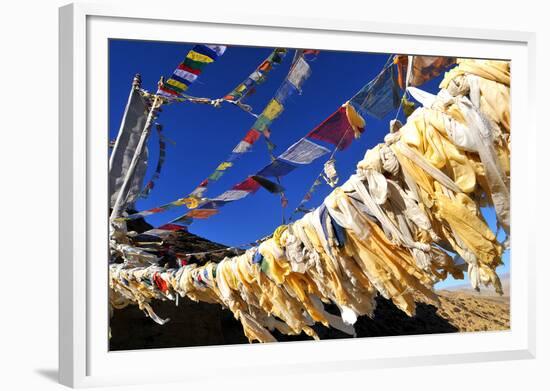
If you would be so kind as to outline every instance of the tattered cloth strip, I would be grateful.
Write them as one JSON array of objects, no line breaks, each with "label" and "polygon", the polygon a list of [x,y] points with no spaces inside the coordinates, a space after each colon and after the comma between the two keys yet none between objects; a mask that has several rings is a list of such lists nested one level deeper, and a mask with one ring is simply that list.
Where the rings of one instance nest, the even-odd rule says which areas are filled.
[{"label": "tattered cloth strip", "polygon": [[[132,88],[131,94],[125,111],[117,138],[109,160],[109,190],[110,206],[112,207],[117,200],[119,191],[123,183],[142,134],[146,121],[149,110],[148,100],[143,97],[138,88]],[[139,159],[136,170],[129,187],[126,199],[126,203],[122,209],[132,207],[142,188],[145,175],[146,174],[148,153],[147,148],[145,148]]]},{"label": "tattered cloth strip", "polygon": [[[271,342],[276,340],[270,331],[275,329],[284,334],[295,335],[303,333],[319,338],[311,326],[318,322],[328,327],[335,327],[353,336],[353,325],[359,315],[374,316],[375,297],[380,294],[410,316],[414,316],[417,300],[438,305],[438,298],[433,290],[434,284],[452,275],[456,279],[464,278],[462,261],[455,263],[451,255],[464,259],[472,286],[491,285],[501,294],[502,290],[496,269],[501,263],[502,248],[480,213],[481,206],[492,206],[501,188],[488,186],[487,164],[496,165],[508,179],[510,153],[507,142],[510,134],[503,120],[509,117],[509,100],[495,92],[509,90],[503,79],[491,80],[480,77],[486,71],[499,71],[503,66],[509,77],[509,62],[475,60],[460,67],[464,74],[457,71],[447,74],[444,83],[453,88],[441,90],[431,106],[418,109],[408,119],[404,126],[387,135],[384,142],[367,151],[356,172],[340,187],[333,190],[320,207],[291,224],[277,228],[270,238],[239,256],[225,258],[220,262],[169,269],[148,265],[149,255],[122,253],[128,262],[109,265],[111,305],[116,309],[134,303],[155,321],[162,324],[151,307],[152,299],[173,300],[179,295],[193,300],[219,304],[233,312],[250,341]],[[464,75],[475,76],[485,103],[477,107],[470,99],[471,95],[456,93],[466,90]],[[322,303],[333,303],[340,309],[340,316],[330,315]],[[480,156],[492,148],[497,159],[491,162]],[[480,144],[469,144],[468,140],[479,140],[479,135],[491,135]],[[494,117],[495,122],[475,120]]]},{"label": "tattered cloth strip", "polygon": [[232,101],[241,101],[254,92],[256,86],[264,82],[268,74],[273,68],[276,65],[282,62],[288,50],[284,48],[275,48],[272,52],[256,69],[253,73],[249,75],[245,81],[240,84],[232,91],[223,98]]},{"label": "tattered cloth strip", "polygon": [[[449,67],[456,63],[456,58],[452,57],[417,56],[396,55],[393,61],[397,66],[398,72],[398,85],[404,90],[409,86],[419,86],[438,76]],[[412,58],[412,64],[408,63]]]},{"label": "tattered cloth strip", "polygon": [[139,197],[144,199],[147,198],[151,191],[154,187],[155,183],[160,177],[161,172],[165,161],[166,153],[166,141],[162,132],[162,124],[156,124],[156,128],[159,141],[159,148],[157,164],[154,172],[151,178],[147,183],[144,188],[139,195]]},{"label": "tattered cloth strip", "polygon": [[181,62],[170,78],[157,89],[157,94],[168,100],[179,98],[182,93],[187,90],[190,85],[197,79],[206,65],[213,62],[226,51],[226,46],[220,45],[210,45],[201,44],[195,45],[187,55],[183,62]]}]

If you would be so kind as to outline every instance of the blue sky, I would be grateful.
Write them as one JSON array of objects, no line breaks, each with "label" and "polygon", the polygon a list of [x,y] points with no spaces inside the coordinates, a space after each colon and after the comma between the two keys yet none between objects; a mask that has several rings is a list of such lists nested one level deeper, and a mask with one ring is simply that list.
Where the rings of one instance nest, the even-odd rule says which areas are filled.
[{"label": "blue sky", "polygon": [[[221,109],[201,104],[179,103],[164,106],[157,121],[163,125],[165,136],[176,144],[167,143],[166,160],[161,175],[149,197],[137,202],[137,210],[149,209],[187,195],[221,163],[252,126],[255,118],[231,105],[222,105]],[[287,100],[284,112],[271,126],[272,140],[277,146],[276,155],[281,153],[321,122],[377,75],[387,60],[390,54],[322,51],[311,64],[312,74],[305,84],[301,95],[293,95]],[[141,73],[143,88],[154,91],[161,74],[168,78],[193,45],[184,43],[122,40],[110,40],[109,48],[109,139],[116,137],[134,74]],[[224,206],[219,214],[206,220],[196,220],[190,227],[190,232],[220,243],[235,246],[253,241],[270,233],[281,223],[281,207],[279,197],[261,189],[256,194]],[[193,96],[214,98],[223,97],[248,76],[271,52],[271,48],[231,46],[215,63],[208,65],[200,76],[187,92]],[[397,114],[393,112],[381,121],[371,117],[366,117],[366,131],[346,151],[336,153],[336,165],[342,181],[355,171],[355,166],[367,149],[381,142],[388,131],[388,122]],[[270,161],[264,140],[258,140],[252,151],[236,162],[235,166],[209,188],[207,195],[214,197],[259,170]],[[325,159],[321,158],[310,165],[298,169],[281,179],[290,203],[285,211],[287,218],[303,197],[322,168]],[[246,102],[259,114],[286,75],[293,55],[291,50],[282,63],[270,72],[268,78]],[[186,212],[185,206],[149,217],[146,221],[156,226],[167,222]],[[150,159],[148,180],[156,164],[158,153],[158,141],[154,132],[149,143]],[[331,190],[327,184],[318,187],[308,207],[318,206]],[[441,77],[422,85],[422,89],[436,94]],[[494,228],[495,220],[493,210],[484,210],[489,224]],[[509,271],[508,254],[504,254],[505,266],[498,269],[502,274]],[[446,286],[462,283],[449,280],[439,284]]]}]

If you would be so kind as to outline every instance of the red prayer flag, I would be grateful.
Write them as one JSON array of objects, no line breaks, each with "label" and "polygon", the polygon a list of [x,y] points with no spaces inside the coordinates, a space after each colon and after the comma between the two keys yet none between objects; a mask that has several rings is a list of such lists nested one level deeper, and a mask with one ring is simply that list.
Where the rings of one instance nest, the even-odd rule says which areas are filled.
[{"label": "red prayer flag", "polygon": [[195,209],[190,211],[184,216],[191,218],[202,219],[206,219],[218,213],[220,211],[216,209]]},{"label": "red prayer flag", "polygon": [[260,136],[260,132],[254,129],[250,129],[243,139],[243,141],[250,143],[248,144],[253,144],[258,140]]},{"label": "red prayer flag", "polygon": [[172,231],[177,231],[186,230],[186,227],[180,225],[168,223],[158,227],[158,229]]},{"label": "red prayer flag", "polygon": [[342,106],[334,113],[309,133],[308,133],[306,137],[323,141],[330,143],[338,147],[339,150],[344,150],[351,144],[354,138],[354,133],[348,120],[346,113],[346,108]]},{"label": "red prayer flag", "polygon": [[200,69],[196,69],[188,67],[188,66],[183,63],[181,63],[178,67],[178,69],[188,72],[193,74],[198,75],[202,72],[201,71]]},{"label": "red prayer flag", "polygon": [[173,95],[178,95],[178,93],[177,92],[166,87],[166,85],[159,87],[160,90],[168,94]]},{"label": "red prayer flag", "polygon": [[245,180],[235,185],[232,189],[235,190],[241,190],[246,191],[252,193],[256,192],[261,186],[260,184],[251,177],[250,177]]}]

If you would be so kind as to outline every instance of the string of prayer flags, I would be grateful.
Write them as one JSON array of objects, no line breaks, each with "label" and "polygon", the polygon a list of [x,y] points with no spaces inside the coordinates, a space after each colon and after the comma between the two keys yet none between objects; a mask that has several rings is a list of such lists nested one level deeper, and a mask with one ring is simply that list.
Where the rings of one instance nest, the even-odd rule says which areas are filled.
[{"label": "string of prayer flags", "polygon": [[310,201],[312,197],[318,186],[322,184],[321,178],[322,174],[320,174],[313,183],[298,205],[293,212],[293,214],[295,214],[299,212],[303,212],[306,213],[310,211],[304,208],[305,204]]},{"label": "string of prayer flags", "polygon": [[[277,91],[275,97],[271,99],[246,135],[233,150],[228,158],[217,167],[214,173],[200,183],[190,196],[200,202],[210,183],[219,179],[233,164],[242,154],[248,152],[262,134],[265,138],[273,161],[257,173],[261,177],[270,177],[279,178],[288,174],[301,164],[307,164],[331,151],[304,138],[299,141],[277,158],[272,155],[274,145],[270,140],[270,133],[269,126],[284,110],[284,103],[290,94],[301,90],[304,82],[310,75],[311,71],[308,63],[304,59],[304,51],[299,52],[287,76]],[[380,117],[385,115],[392,109],[398,106],[401,96],[397,93],[398,89],[394,70],[390,63],[378,76],[359,91],[351,100],[347,102],[328,118],[306,135],[307,138],[321,140],[335,145],[338,150],[345,150],[352,142],[354,137],[358,137],[364,131],[365,121],[359,112],[365,112]],[[166,206],[153,209],[154,213],[166,210]],[[226,200],[217,200],[219,206]],[[141,213],[129,217],[142,217]],[[317,54],[312,52],[309,56]]]},{"label": "string of prayer flags", "polygon": [[[317,139],[328,142],[335,145],[335,150],[329,160],[325,164],[323,172],[319,174],[298,205],[293,212],[293,214],[300,212],[306,213],[310,211],[305,208],[305,204],[311,199],[318,186],[322,184],[321,178],[325,178],[327,167],[330,161],[334,162],[333,155],[336,150],[342,150],[347,148],[353,140],[353,134],[357,138],[364,131],[365,125],[365,121],[348,101],[347,102],[334,113],[308,134],[307,137]],[[336,176],[335,180],[337,181],[337,174],[334,168],[334,172]]]},{"label": "string of prayer flags", "polygon": [[216,197],[211,199],[205,203],[200,206],[200,208],[218,208],[226,204],[226,203],[241,199],[247,196],[252,193],[254,193],[261,187],[260,183],[251,177],[249,177],[241,182],[233,186],[231,189],[224,192]]},{"label": "string of prayer flags", "polygon": [[[365,126],[365,121],[357,112],[352,105],[347,102],[306,136],[308,137],[325,141],[335,145],[335,151],[345,149],[350,145],[353,140],[352,133],[357,139],[364,130]],[[332,156],[325,164],[323,172],[319,174],[298,205],[293,212],[293,214],[300,212],[306,213],[310,211],[305,208],[305,204],[311,200],[313,194],[316,190],[318,186],[322,184],[321,178],[326,174],[327,163],[335,161]],[[338,175],[334,169],[335,174]]]},{"label": "string of prayer flags", "polygon": [[456,58],[452,57],[430,56],[418,56],[396,55],[393,62],[397,65],[398,73],[398,85],[404,90],[409,86],[419,86],[438,76],[450,66],[456,63]]},{"label": "string of prayer flags", "polygon": [[300,165],[304,165],[309,164],[318,158],[330,152],[328,149],[309,140],[303,138],[291,146],[282,154],[277,157],[269,164],[258,172],[257,175],[264,177],[281,177],[286,175],[295,169]]},{"label": "string of prayer flags", "polygon": [[247,79],[240,84],[232,91],[224,97],[224,99],[237,102],[241,101],[254,92],[255,86],[264,82],[268,74],[273,68],[276,65],[282,62],[288,50],[284,48],[275,48],[272,52],[256,69],[256,70],[247,77]]},{"label": "string of prayer flags", "polygon": [[241,199],[257,191],[262,185],[252,177],[248,177],[243,181],[233,186],[231,189],[208,201],[197,208],[189,211],[183,215],[173,220],[172,223],[191,224],[194,219],[205,219],[218,213],[220,207],[230,202]]},{"label": "string of prayer flags", "polygon": [[121,217],[117,220],[134,220],[139,218],[143,218],[154,214],[164,212],[170,209],[184,205],[189,209],[193,209],[199,206],[199,202],[196,198],[192,197],[185,197],[160,206],[143,211],[132,214],[125,217]]},{"label": "string of prayer flags", "polygon": [[[269,127],[274,119],[281,113],[284,108],[283,104],[289,96],[296,92],[301,93],[304,82],[309,78],[311,71],[309,64],[305,61],[305,50],[297,50],[289,73],[277,91],[274,98],[272,105],[276,107],[276,116],[272,113],[262,113],[258,119],[257,129],[261,130],[267,145],[269,154],[272,160],[272,170],[278,164],[279,172],[282,176],[294,169],[293,165],[289,165],[274,156],[275,144],[270,140],[271,134]],[[289,203],[284,191],[279,191],[282,209],[286,208]],[[320,51],[309,51],[307,58],[312,61]],[[280,185],[280,176],[274,175],[279,185]],[[276,169],[271,172],[277,174]],[[283,214],[283,222],[284,220],[284,212]]]},{"label": "string of prayer flags", "polygon": [[348,102],[343,105],[335,112],[314,129],[308,133],[306,137],[323,141],[333,144],[340,150],[344,150],[349,147],[355,137],[357,137],[363,132],[365,125],[365,121],[357,112],[351,104]]},{"label": "string of prayer flags", "polygon": [[218,180],[224,175],[228,168],[232,167],[234,162],[240,158],[244,153],[248,152],[261,135],[265,137],[269,150],[272,151],[275,146],[270,140],[270,132],[269,127],[275,119],[279,117],[284,109],[284,103],[289,96],[295,92],[300,91],[306,79],[310,76],[311,72],[310,68],[306,61],[299,57],[293,64],[286,77],[271,100],[267,104],[262,112],[255,121],[252,127],[232,151],[231,153],[206,180],[203,180],[199,186],[193,190],[190,195],[199,199],[203,198],[210,184]]},{"label": "string of prayer flags", "polygon": [[223,55],[227,46],[219,45],[211,45],[199,44],[194,46],[192,50],[188,52],[187,56],[182,63],[181,62],[169,79],[158,87],[157,94],[165,98],[170,99],[179,98],[182,93],[187,90],[190,85],[197,79],[206,65],[215,61],[219,57]]},{"label": "string of prayer flags", "polygon": [[[288,97],[296,92],[300,92],[305,81],[309,78],[311,71],[309,64],[300,56],[293,64],[287,76],[276,92],[274,96],[257,119],[253,127],[255,129],[261,132],[266,131],[274,120],[283,112],[285,103]],[[264,133],[264,137],[269,138],[269,134]]]},{"label": "string of prayer flags", "polygon": [[[265,177],[274,177],[279,178],[289,173],[301,165],[305,165],[309,164],[318,158],[330,152],[328,149],[304,138],[290,146],[286,151],[257,173],[249,177],[218,196],[209,200],[195,209],[172,221],[175,222],[185,222],[189,224],[192,222],[192,218],[208,218],[203,216],[206,214],[194,211],[205,209],[211,210],[216,209],[230,202],[244,198],[250,194],[254,193],[261,187],[274,194],[284,194],[284,187],[277,183],[270,181]],[[287,203],[286,197],[282,196],[281,203]],[[198,213],[199,217],[194,216]]]},{"label": "string of prayer flags", "polygon": [[187,232],[187,226],[173,223],[168,223],[141,233],[133,237],[132,239],[134,242],[143,243],[154,242],[156,238],[164,239],[178,232]]},{"label": "string of prayer flags", "polygon": [[225,161],[219,164],[213,173],[210,174],[207,179],[203,180],[193,191],[190,195],[199,199],[203,197],[208,187],[211,182],[219,180],[227,170],[233,166],[234,162],[251,149],[253,145],[260,137],[260,132],[255,129],[250,129],[245,136],[235,147]]},{"label": "string of prayer flags", "polygon": [[[228,161],[220,164],[214,173],[209,176],[208,179],[203,180],[197,188],[191,193],[189,197],[179,199],[158,207],[139,212],[122,218],[125,220],[132,220],[160,213],[179,206],[184,205],[189,209],[196,209],[199,205],[199,199],[206,190],[208,186],[209,181],[216,180],[221,176],[226,169],[232,166]],[[228,198],[229,194],[224,193],[216,198],[211,200],[220,204],[227,201],[232,201],[236,199],[243,198],[237,196],[238,191],[245,191],[244,196],[259,189],[260,185],[249,177],[248,179],[234,186],[232,189],[231,197],[237,197],[232,199]],[[251,132],[248,132],[244,139],[240,144],[243,150],[242,143],[246,143],[250,145],[258,139],[259,135],[250,136]],[[221,200],[220,197],[226,197]]]},{"label": "string of prayer flags", "polygon": [[166,142],[164,136],[162,132],[162,124],[156,124],[156,128],[159,141],[159,154],[157,164],[154,172],[151,178],[145,186],[139,196],[141,198],[147,198],[151,191],[154,187],[155,183],[160,177],[161,172],[165,161],[166,151]]},{"label": "string of prayer flags", "polygon": [[[283,102],[289,94],[301,88],[304,81],[311,73],[309,66],[300,55],[296,61],[289,73],[277,92],[275,96],[282,96],[282,100],[272,99],[244,138],[234,149],[226,161],[220,164],[217,170],[201,183],[189,196],[198,200],[203,198],[210,182],[218,180],[228,168],[232,167],[232,163],[243,153],[247,152],[263,133],[268,145],[274,146],[269,139],[270,133],[267,127],[283,110]],[[288,174],[300,165],[308,164],[331,151],[305,138],[302,138],[278,157],[274,157],[272,162],[255,174],[261,177],[272,177],[279,178]],[[325,121],[325,127],[319,126],[306,136],[333,143],[341,150],[347,148],[352,141],[354,136],[358,136],[364,129],[366,123],[363,119],[350,104],[346,102],[337,113],[341,114],[338,120],[339,127],[330,126],[329,121]],[[247,194],[226,193],[219,196],[207,202],[209,209],[212,205],[208,202],[216,202],[218,207],[229,201],[244,198]],[[239,188],[253,183],[258,186],[257,182],[250,178],[231,190],[249,190]],[[287,201],[286,197],[282,197],[282,204],[286,205]],[[139,213],[127,218],[142,217]],[[189,215],[185,214],[176,221],[180,221]],[[154,209],[162,212],[162,207]],[[228,196],[237,198],[228,200]],[[278,193],[283,194],[282,190]]]},{"label": "string of prayer flags", "polygon": [[378,76],[362,88],[350,101],[350,102],[358,112],[364,115],[368,114],[378,119],[382,119],[391,111],[395,109],[399,106],[401,96],[394,68],[391,64],[384,68]]}]

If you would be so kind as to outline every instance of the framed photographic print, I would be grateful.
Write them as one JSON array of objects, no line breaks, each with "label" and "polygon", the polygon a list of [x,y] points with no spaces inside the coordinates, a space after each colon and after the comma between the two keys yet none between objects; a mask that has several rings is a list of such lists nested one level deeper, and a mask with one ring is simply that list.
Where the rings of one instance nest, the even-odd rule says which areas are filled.
[{"label": "framed photographic print", "polygon": [[[531,207],[526,189],[536,188],[534,176],[520,174],[534,156],[534,127],[529,118],[533,89],[533,36],[528,33],[390,25],[351,21],[345,22],[185,13],[182,17],[138,7],[129,10],[72,4],[60,9],[60,93],[61,97],[60,178],[60,381],[73,387],[162,381],[184,381],[190,376],[223,376],[243,368],[258,370],[279,368],[290,373],[361,368],[528,358],[534,355],[534,280],[529,264],[534,262],[529,245]],[[181,366],[192,358],[209,366]]]}]

